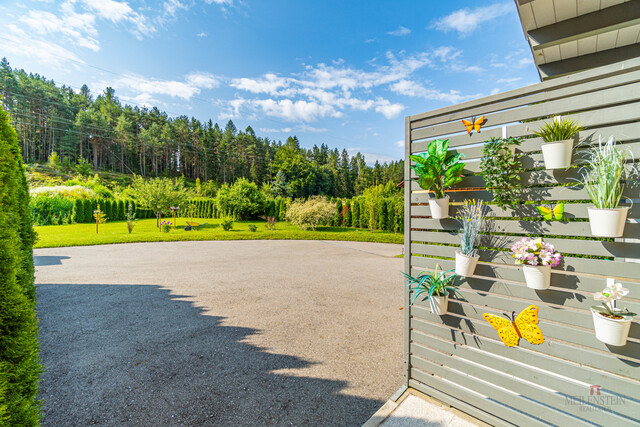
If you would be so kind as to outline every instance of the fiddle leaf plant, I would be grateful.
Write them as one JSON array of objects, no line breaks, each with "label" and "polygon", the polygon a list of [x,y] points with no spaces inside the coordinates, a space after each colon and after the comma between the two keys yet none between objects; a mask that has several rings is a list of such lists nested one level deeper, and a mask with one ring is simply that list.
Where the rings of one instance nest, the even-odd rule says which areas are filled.
[{"label": "fiddle leaf plant", "polygon": [[417,182],[422,189],[433,191],[436,199],[444,198],[446,189],[462,181],[461,173],[464,168],[464,164],[460,160],[464,155],[461,153],[456,154],[448,153],[449,140],[444,140],[436,139],[429,144],[427,148],[427,152],[416,155],[410,155],[410,159],[417,164],[410,166],[418,176]]},{"label": "fiddle leaf plant", "polygon": [[515,154],[515,147],[521,144],[521,139],[510,137],[508,138],[491,138],[491,140],[485,143],[483,150],[483,156],[480,163],[481,173],[487,189],[492,193],[495,203],[503,209],[507,206],[513,206],[519,202],[519,196],[521,195],[520,174],[523,170],[520,160],[522,154]]}]

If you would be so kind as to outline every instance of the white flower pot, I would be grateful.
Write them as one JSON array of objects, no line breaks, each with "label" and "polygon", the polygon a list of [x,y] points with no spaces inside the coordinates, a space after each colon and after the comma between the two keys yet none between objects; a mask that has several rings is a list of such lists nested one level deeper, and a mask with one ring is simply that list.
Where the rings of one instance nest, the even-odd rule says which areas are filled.
[{"label": "white flower pot", "polygon": [[622,207],[610,209],[592,207],[588,207],[588,213],[591,230],[592,235],[600,237],[619,237],[623,236],[624,228],[629,208],[630,207]]},{"label": "white flower pot", "polygon": [[443,219],[449,217],[449,202],[450,198],[448,196],[440,199],[435,199],[433,198],[429,199],[429,204],[432,218],[437,219]]},{"label": "white flower pot", "polygon": [[440,296],[432,295],[429,299],[429,303],[432,313],[441,316],[447,314],[448,308],[448,296]]},{"label": "white flower pot", "polygon": [[543,266],[536,266],[524,264],[523,267],[523,271],[527,287],[534,289],[548,289],[550,284],[551,265]]},{"label": "white flower pot", "polygon": [[594,323],[596,338],[604,343],[615,346],[624,346],[626,343],[633,316],[626,315],[622,315],[623,319],[614,319],[605,317],[592,308],[591,310]]},{"label": "white flower pot", "polygon": [[477,264],[480,257],[478,256],[473,257],[463,254],[456,250],[455,256],[456,254],[455,272],[457,275],[464,276],[472,276],[475,270]]},{"label": "white flower pot", "polygon": [[573,144],[574,140],[572,139],[565,140],[543,143],[541,147],[546,170],[547,169],[566,169],[571,165]]}]

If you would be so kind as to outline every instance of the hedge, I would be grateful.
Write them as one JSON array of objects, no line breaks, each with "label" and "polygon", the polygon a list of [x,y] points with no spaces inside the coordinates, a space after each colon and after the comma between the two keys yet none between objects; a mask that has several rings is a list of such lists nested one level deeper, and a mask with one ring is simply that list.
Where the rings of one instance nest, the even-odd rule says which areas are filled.
[{"label": "hedge", "polygon": [[41,405],[37,398],[37,383],[42,370],[39,360],[39,345],[37,339],[37,323],[35,309],[35,291],[32,249],[35,238],[29,206],[28,186],[23,171],[22,158],[15,130],[10,126],[6,111],[0,109],[0,207],[0,289],[0,425],[14,426],[36,426],[39,422]]}]

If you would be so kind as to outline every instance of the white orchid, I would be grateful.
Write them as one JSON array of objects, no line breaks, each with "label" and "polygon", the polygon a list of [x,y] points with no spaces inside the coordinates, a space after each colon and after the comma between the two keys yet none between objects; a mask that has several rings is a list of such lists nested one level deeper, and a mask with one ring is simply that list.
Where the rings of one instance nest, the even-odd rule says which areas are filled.
[{"label": "white orchid", "polygon": [[603,305],[609,314],[614,314],[614,307],[615,309],[614,301],[621,299],[629,293],[628,289],[623,287],[621,283],[610,283],[602,291],[594,293],[594,300],[603,302]]}]

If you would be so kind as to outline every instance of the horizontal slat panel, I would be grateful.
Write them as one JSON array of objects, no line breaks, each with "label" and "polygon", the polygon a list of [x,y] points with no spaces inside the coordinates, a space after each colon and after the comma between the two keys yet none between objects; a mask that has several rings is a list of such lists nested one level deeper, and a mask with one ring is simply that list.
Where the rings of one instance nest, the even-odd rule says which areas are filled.
[{"label": "horizontal slat panel", "polygon": [[[498,233],[542,235],[550,235],[580,237],[589,236],[591,233],[590,224],[586,222],[546,221],[501,220],[487,220],[485,224],[490,227],[492,233]],[[458,231],[461,227],[459,222],[453,218],[442,219],[411,218],[411,228],[453,231]],[[640,223],[626,223],[624,233],[625,238],[640,238]],[[636,253],[640,254],[640,244],[638,244]]]},{"label": "horizontal slat panel", "polygon": [[542,388],[536,387],[536,382],[524,382],[519,373],[515,375],[504,375],[501,365],[489,365],[488,361],[477,363],[461,357],[453,357],[419,344],[412,344],[411,349],[413,356],[411,360],[412,366],[429,373],[432,363],[441,364],[449,369],[467,373],[478,379],[489,382],[512,392],[517,393],[521,396],[526,396],[526,401],[545,404],[545,416],[535,413],[546,421],[561,425],[577,423],[576,417],[586,424],[585,415],[589,421],[602,424],[615,423],[619,425],[631,426],[630,419],[594,406],[589,407],[590,411],[586,412],[583,407],[575,405],[563,405],[564,397],[546,390],[549,385],[545,383]]},{"label": "horizontal slat panel", "polygon": [[[640,243],[611,242],[607,241],[591,240],[579,240],[579,246],[576,245],[577,240],[569,239],[549,238],[545,236],[544,241],[553,244],[556,249],[564,254],[571,254],[578,251],[580,255],[600,256],[605,257],[638,258]],[[453,232],[422,231],[414,230],[411,237],[412,241],[420,241],[430,243],[444,243],[457,244],[458,240],[457,233]],[[509,248],[516,242],[522,238],[522,236],[495,236],[491,238],[484,238],[482,241],[482,246],[501,248]],[[490,243],[486,240],[492,240]],[[624,276],[632,278],[633,276]]]},{"label": "horizontal slat panel", "polygon": [[[552,115],[559,115],[559,113],[608,107],[613,105],[631,102],[640,100],[640,83],[631,83],[623,85],[612,87],[597,91],[593,91],[542,103],[536,103],[520,108],[485,115],[485,123],[490,126],[503,125],[518,121],[529,120]],[[435,137],[465,131],[464,125],[459,121],[455,121],[412,131],[413,140]],[[533,131],[539,128],[533,126]]]},{"label": "horizontal slat panel", "polygon": [[[627,263],[619,261],[609,261],[570,257],[564,257],[562,263],[557,267],[552,268],[551,287],[568,290],[578,289],[588,292],[595,292],[603,288],[605,281],[604,277],[613,277],[631,289],[631,295],[640,298],[640,263]],[[482,250],[478,250],[476,254],[480,256],[480,262],[476,268],[476,276],[499,278],[505,280],[520,280],[522,276],[521,269],[513,268],[514,262],[510,252]],[[459,246],[432,245],[419,243],[412,243],[411,248],[411,256],[425,255],[429,257],[442,257],[455,258],[455,251],[459,251]],[[599,274],[603,277],[594,277],[594,274]],[[631,276],[635,281],[628,281]],[[635,287],[639,287],[637,294]]]},{"label": "horizontal slat panel", "polygon": [[[585,369],[576,365],[557,358],[551,358],[536,352],[518,352],[519,348],[509,348],[500,343],[487,339],[483,339],[482,349],[442,339],[434,335],[421,334],[424,338],[422,345],[450,355],[465,359],[491,367],[499,367],[500,371],[524,380],[543,385],[554,390],[562,390],[563,395],[574,396],[583,396],[588,392],[588,384],[594,384],[592,377],[589,382],[576,379],[571,373],[581,375]],[[625,404],[614,406],[614,411],[632,419],[637,417],[640,412],[640,403],[629,396],[624,396]],[[601,395],[605,397],[599,406],[619,399],[617,390],[613,393],[609,392],[598,378],[597,384],[601,384]],[[634,390],[638,390],[638,384],[630,383],[625,392],[630,393]],[[566,400],[563,398],[551,403],[551,405],[567,405]],[[593,402],[594,406],[598,406],[598,402]],[[555,395],[555,400],[559,397]],[[550,370],[556,367],[554,371]]]},{"label": "horizontal slat panel", "polygon": [[[568,360],[594,368],[608,371],[632,380],[639,380],[638,365],[632,362],[623,361],[614,353],[607,353],[596,351],[546,336],[545,342],[538,345],[529,344],[525,339],[520,339],[519,347]],[[464,321],[460,319],[444,315],[441,321],[453,331],[450,336],[454,337],[457,329],[482,337],[499,340],[498,334],[487,321]],[[432,322],[421,324],[420,319],[416,318],[411,321],[412,329],[426,333],[433,327]],[[509,308],[505,308],[500,311],[483,309],[483,312],[490,312],[494,314],[498,312],[506,312]],[[544,318],[549,309],[543,310],[544,306],[539,306],[541,312],[540,317]],[[514,310],[518,313],[530,304],[520,304],[521,308]],[[515,308],[517,301],[512,301],[510,306]],[[455,301],[460,305],[465,302]],[[543,334],[546,328],[541,327]],[[460,343],[466,343],[463,339]]]},{"label": "horizontal slat panel", "polygon": [[[450,370],[467,373],[480,380],[485,381],[502,388],[520,394],[511,397],[508,404],[519,410],[534,414],[538,417],[548,422],[564,424],[575,422],[575,418],[568,414],[554,410],[552,406],[541,406],[538,402],[548,405],[548,397],[537,391],[535,387],[528,387],[526,398],[522,397],[523,384],[514,379],[503,376],[494,372],[483,369],[483,367],[460,358],[449,358],[445,355],[414,343],[411,347],[412,354],[411,361],[412,366],[425,372],[449,378],[445,373]],[[480,382],[480,389],[485,393],[489,393],[493,390],[485,388],[483,390]],[[594,419],[599,420],[598,411],[594,411]],[[476,386],[475,380],[471,379],[470,383],[471,387]],[[433,368],[439,364],[442,364],[442,368]],[[464,374],[457,378],[466,379]],[[571,408],[577,412],[577,408]]]},{"label": "horizontal slat panel", "polygon": [[[640,107],[640,103],[634,101],[634,103],[583,112],[579,112],[571,114],[572,119],[585,124],[592,128],[596,128],[629,122],[635,122],[637,119],[637,112]],[[499,126],[498,128],[483,129],[480,133],[462,134],[450,136],[441,135],[449,140],[451,148],[455,147],[479,143],[489,140],[492,137],[502,137],[502,130]],[[532,131],[536,130],[549,119],[507,126],[507,136],[522,137],[533,135]],[[411,152],[413,153],[425,151],[428,144],[433,138],[425,139],[420,137],[420,133],[424,130],[417,130],[412,133],[411,140]]]},{"label": "horizontal slat panel", "polygon": [[[515,425],[495,416],[499,414],[504,415],[505,411],[509,411],[506,416],[514,415],[518,417],[523,415],[513,411],[498,403],[470,393],[468,390],[458,387],[456,384],[445,381],[433,376],[429,376],[428,384],[423,382],[412,379],[409,380],[409,387],[433,397],[444,403],[456,408],[480,420],[488,423],[493,426],[506,427],[510,427]],[[461,400],[453,396],[453,392],[458,396],[463,396],[466,400]],[[481,410],[473,404],[480,406]]]},{"label": "horizontal slat panel", "polygon": [[[536,217],[541,216],[536,208],[537,204],[528,204],[526,205],[518,205],[516,209],[509,207],[502,208],[495,205],[488,205],[487,215],[492,215],[496,217]],[[565,203],[564,214],[564,218],[569,219],[575,219],[577,218],[584,219],[588,218],[587,209],[588,206],[594,206],[591,202],[587,203]],[[411,216],[416,217],[420,216],[431,217],[431,212],[428,204],[423,205],[411,205]],[[630,207],[628,215],[629,218],[640,218],[640,204],[636,203],[632,205],[621,202],[620,207]],[[463,205],[451,203],[450,208],[450,216],[456,216]],[[549,206],[549,204],[541,204],[539,205]]]},{"label": "horizontal slat panel", "polygon": [[498,336],[484,337],[469,331],[469,327],[463,330],[459,327],[467,323],[463,319],[451,317],[448,325],[430,316],[434,316],[426,308],[422,308],[420,314],[425,319],[433,318],[434,321],[412,318],[412,321],[416,320],[416,328],[412,328],[411,339],[427,346],[431,345],[432,335],[455,345],[465,346],[484,351],[489,351],[500,356],[541,369],[556,376],[567,377],[573,380],[588,384],[599,384],[608,394],[619,394],[623,389],[623,393],[633,397],[637,405],[640,391],[640,382],[627,378],[614,376],[604,371],[580,365],[570,357],[558,357],[547,354],[535,349],[527,348],[523,346],[507,347],[499,340]]},{"label": "horizontal slat panel", "polygon": [[[546,338],[555,341],[562,341],[566,343],[575,344],[607,354],[611,352],[605,344],[596,339],[593,330],[591,313],[579,312],[571,310],[569,315],[582,317],[578,319],[571,319],[571,321],[576,320],[584,325],[568,325],[558,322],[567,322],[564,318],[553,312],[558,306],[543,310],[543,314],[548,311],[556,317],[550,318],[540,317],[541,327]],[[453,312],[469,317],[482,324],[486,324],[481,312],[477,311],[477,307],[468,304],[482,300],[473,296],[472,301],[467,298],[472,287],[478,288],[474,285],[481,281],[478,279],[471,279],[459,288],[467,301],[451,298],[450,306]],[[513,297],[525,300],[524,304],[536,304],[542,311],[542,304],[556,304],[552,301],[537,301],[527,296],[527,291],[533,291],[523,286],[510,285],[510,290],[504,284],[496,283],[487,291],[499,297],[509,296],[511,291]],[[630,362],[640,361],[640,342],[629,340],[627,345],[615,350],[616,355],[627,357]],[[503,311],[484,307],[481,309],[500,316]],[[414,308],[425,303],[415,303],[412,307],[412,315],[414,312]],[[558,292],[546,291],[550,295],[559,294]],[[640,330],[636,324],[636,332]],[[639,333],[634,339],[640,338]],[[584,327],[585,323],[589,327]]]},{"label": "horizontal slat panel", "polygon": [[[539,419],[546,419],[547,423],[551,423],[549,419],[553,416],[552,411],[540,405],[508,392],[489,383],[483,382],[462,373],[425,360],[421,367],[420,372],[416,372],[417,368],[412,368],[412,376],[419,378],[421,373],[435,375],[441,378],[445,378],[472,390],[487,395],[489,398],[504,402],[513,408],[524,413],[535,413]],[[520,425],[532,425],[532,421],[530,418],[526,423]],[[428,382],[428,378],[425,378]]]},{"label": "horizontal slat panel", "polygon": [[[466,119],[473,116],[480,116],[488,113],[515,108],[533,103],[546,101],[614,86],[620,84],[637,81],[637,70],[632,70],[628,70],[619,74],[604,76],[595,80],[586,80],[575,81],[571,83],[555,79],[507,92],[452,106],[422,114],[411,116],[412,129],[429,126],[456,120]],[[553,82],[554,86],[544,86]]]}]

